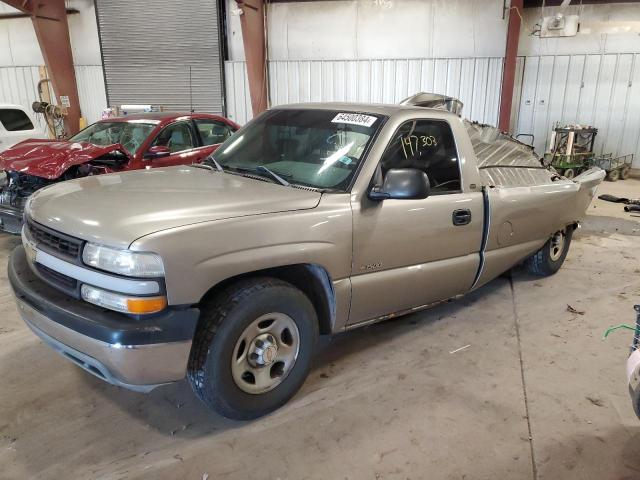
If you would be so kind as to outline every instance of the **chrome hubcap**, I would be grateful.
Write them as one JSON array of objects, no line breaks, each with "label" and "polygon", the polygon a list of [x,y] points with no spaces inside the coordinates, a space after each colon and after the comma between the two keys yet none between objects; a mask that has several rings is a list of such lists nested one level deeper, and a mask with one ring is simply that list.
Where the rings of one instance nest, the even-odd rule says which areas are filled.
[{"label": "chrome hubcap", "polygon": [[551,240],[550,249],[550,257],[552,261],[556,261],[560,258],[562,254],[564,249],[565,239],[565,231],[560,231],[555,233]]},{"label": "chrome hubcap", "polygon": [[294,321],[288,315],[281,313],[270,313],[261,316],[252,322],[243,332],[236,343],[231,361],[231,369],[233,378],[237,386],[246,393],[255,394],[264,393],[274,388],[285,379],[290,372],[298,356],[299,344],[299,331]]}]

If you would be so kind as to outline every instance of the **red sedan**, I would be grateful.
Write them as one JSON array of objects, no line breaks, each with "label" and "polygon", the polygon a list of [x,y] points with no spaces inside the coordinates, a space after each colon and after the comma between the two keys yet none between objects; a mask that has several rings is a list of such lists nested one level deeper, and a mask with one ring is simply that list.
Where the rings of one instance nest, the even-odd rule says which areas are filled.
[{"label": "red sedan", "polygon": [[202,161],[239,128],[238,124],[220,116],[201,113],[166,113],[162,112],[107,119],[94,123],[66,141],[32,139],[21,142],[0,154],[0,169],[4,171],[0,180],[0,230],[16,234],[20,233],[24,206],[29,195],[40,188],[61,181],[91,175],[138,169],[198,163]]}]

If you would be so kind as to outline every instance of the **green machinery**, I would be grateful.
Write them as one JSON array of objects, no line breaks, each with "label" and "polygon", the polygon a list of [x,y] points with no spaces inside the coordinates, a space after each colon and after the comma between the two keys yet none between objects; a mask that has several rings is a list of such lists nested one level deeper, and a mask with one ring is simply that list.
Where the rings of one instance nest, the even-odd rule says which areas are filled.
[{"label": "green machinery", "polygon": [[607,172],[607,180],[614,181],[629,178],[633,158],[633,154],[623,155],[615,157],[610,153],[597,156],[594,152],[595,137],[598,131],[596,127],[575,125],[555,126],[551,134],[549,148],[544,157],[544,165],[551,165],[562,175],[568,178],[572,178],[593,166],[598,166]]}]

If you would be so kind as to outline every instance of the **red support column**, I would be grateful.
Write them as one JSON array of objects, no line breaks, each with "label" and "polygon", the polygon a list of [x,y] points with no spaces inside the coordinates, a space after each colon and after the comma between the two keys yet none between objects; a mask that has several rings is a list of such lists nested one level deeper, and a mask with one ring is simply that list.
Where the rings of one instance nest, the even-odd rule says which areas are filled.
[{"label": "red support column", "polygon": [[69,105],[64,122],[67,134],[72,135],[78,132],[79,128],[80,110],[78,92],[72,54],[65,4],[64,0],[1,0],[13,7],[31,15],[32,21],[45,62],[59,105],[64,105],[60,97],[68,97]]},{"label": "red support column", "polygon": [[519,40],[522,10],[523,10],[523,0],[511,0],[511,7],[509,11],[509,18],[502,83],[498,127],[503,131],[510,131],[510,120],[513,98],[516,64]]},{"label": "red support column", "polygon": [[243,11],[240,17],[248,76],[248,80],[253,114],[255,116],[268,108],[267,85],[267,71],[264,0],[237,0],[238,7]]}]

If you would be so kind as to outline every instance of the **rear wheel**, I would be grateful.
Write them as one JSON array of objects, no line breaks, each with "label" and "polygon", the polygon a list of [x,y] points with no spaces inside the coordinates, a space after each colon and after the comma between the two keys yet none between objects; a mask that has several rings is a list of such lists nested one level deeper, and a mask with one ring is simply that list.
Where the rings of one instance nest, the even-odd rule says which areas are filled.
[{"label": "rear wheel", "polygon": [[310,369],[318,338],[318,323],[314,308],[307,296],[289,283],[277,279],[265,277],[241,281],[226,289],[202,307],[202,317],[195,336],[188,369],[188,377],[194,391],[205,404],[225,417],[241,420],[253,419],[267,414],[285,404],[301,387]]},{"label": "rear wheel", "polygon": [[544,246],[528,259],[526,263],[528,270],[535,275],[546,276],[556,273],[561,267],[567,255],[571,241],[573,230],[573,226],[569,226],[564,229],[557,232],[546,242]]},{"label": "rear wheel", "polygon": [[620,171],[620,178],[623,180],[629,179],[631,167],[630,165],[626,165],[622,167]]},{"label": "rear wheel", "polygon": [[609,171],[606,176],[606,179],[613,182],[617,181],[620,177],[620,172],[618,169],[614,169]]},{"label": "rear wheel", "polygon": [[575,171],[573,168],[569,168],[564,171],[564,177],[566,177],[568,179],[573,179],[575,176]]}]

